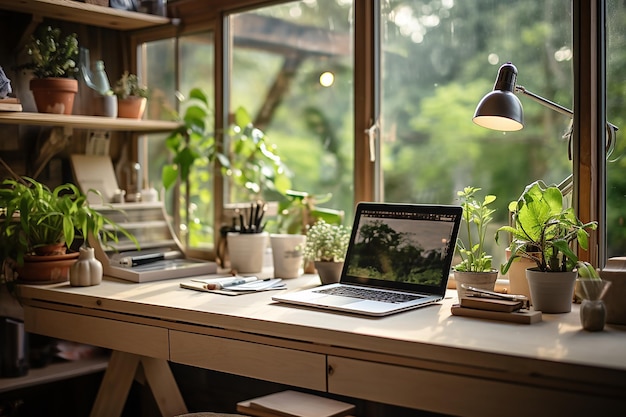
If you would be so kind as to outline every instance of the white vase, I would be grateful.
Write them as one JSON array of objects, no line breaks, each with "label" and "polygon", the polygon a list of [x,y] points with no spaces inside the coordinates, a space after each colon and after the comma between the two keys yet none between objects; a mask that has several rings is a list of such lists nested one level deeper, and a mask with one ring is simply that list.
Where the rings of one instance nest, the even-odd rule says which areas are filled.
[{"label": "white vase", "polygon": [[80,247],[78,260],[71,266],[69,273],[70,285],[75,286],[91,286],[101,284],[103,273],[103,267],[101,262],[95,258],[94,249],[90,247]]},{"label": "white vase", "polygon": [[268,232],[258,233],[241,233],[229,232],[227,235],[227,243],[231,269],[239,274],[246,273],[258,273],[262,271],[264,255],[268,242]]},{"label": "white vase", "polygon": [[546,313],[566,313],[571,311],[571,306],[573,301],[575,285],[577,276],[577,271],[558,272],[543,272],[536,269],[538,268],[531,268],[526,270],[526,276],[528,281],[534,309]]}]

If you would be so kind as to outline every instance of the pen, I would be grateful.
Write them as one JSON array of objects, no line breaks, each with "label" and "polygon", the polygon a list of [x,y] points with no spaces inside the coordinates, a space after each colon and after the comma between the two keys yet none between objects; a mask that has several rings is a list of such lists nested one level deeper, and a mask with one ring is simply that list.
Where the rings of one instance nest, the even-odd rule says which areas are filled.
[{"label": "pen", "polygon": [[246,278],[236,279],[230,281],[222,282],[208,283],[204,285],[204,288],[211,290],[217,290],[233,286],[241,285],[247,283],[252,282],[258,279],[255,277]]},{"label": "pen", "polygon": [[122,257],[119,261],[120,265],[127,267],[133,267],[163,260],[175,259],[181,257],[181,253],[177,251],[169,251],[167,252],[150,253],[131,256]]}]

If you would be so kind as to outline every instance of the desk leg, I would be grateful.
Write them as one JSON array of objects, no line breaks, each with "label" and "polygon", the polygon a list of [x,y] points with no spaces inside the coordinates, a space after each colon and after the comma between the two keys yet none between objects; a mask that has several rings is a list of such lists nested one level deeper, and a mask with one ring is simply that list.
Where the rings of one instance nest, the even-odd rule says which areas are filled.
[{"label": "desk leg", "polygon": [[146,357],[142,357],[141,361],[146,379],[161,413],[163,417],[173,416],[187,413],[187,408],[182,397],[168,363],[164,360]]},{"label": "desk leg", "polygon": [[143,357],[125,352],[113,351],[91,412],[90,417],[118,417],[122,414],[131,385],[138,371],[142,371],[138,365],[142,365],[146,381],[151,389],[162,416],[170,416],[187,413],[187,408],[166,360]]},{"label": "desk leg", "polygon": [[92,417],[119,417],[122,413],[124,406],[140,360],[139,356],[123,352],[113,351],[90,415]]}]

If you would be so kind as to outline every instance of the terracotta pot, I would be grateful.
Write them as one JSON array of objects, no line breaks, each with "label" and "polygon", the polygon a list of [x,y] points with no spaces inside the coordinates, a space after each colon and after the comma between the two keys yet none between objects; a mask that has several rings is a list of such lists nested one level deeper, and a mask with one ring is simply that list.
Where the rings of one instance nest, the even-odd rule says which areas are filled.
[{"label": "terracotta pot", "polygon": [[145,110],[147,99],[143,97],[136,97],[132,96],[125,99],[118,98],[117,113],[118,117],[120,118],[141,119]]},{"label": "terracotta pot", "polygon": [[70,78],[44,78],[40,79],[36,78],[30,81],[30,88],[33,94],[38,112],[42,113],[65,114],[70,115],[72,113],[75,96],[78,91],[78,81]]},{"label": "terracotta pot", "polygon": [[[526,269],[536,267],[536,263],[526,258],[517,258],[512,263],[507,273],[509,281],[509,293],[525,295],[532,303],[532,300],[526,277]],[[510,259],[510,249],[506,248],[506,259]],[[532,255],[540,257],[541,253],[532,252]]]},{"label": "terracotta pot", "polygon": [[20,281],[31,284],[46,284],[60,282],[64,282],[68,280],[70,267],[75,263],[79,255],[78,251],[62,255],[41,256],[35,255],[25,256],[24,262],[24,266],[16,266],[16,270]]},{"label": "terracotta pot", "polygon": [[63,243],[54,243],[56,244],[51,244],[34,248],[35,254],[39,256],[45,256],[62,255],[66,254],[67,250],[67,246]]}]

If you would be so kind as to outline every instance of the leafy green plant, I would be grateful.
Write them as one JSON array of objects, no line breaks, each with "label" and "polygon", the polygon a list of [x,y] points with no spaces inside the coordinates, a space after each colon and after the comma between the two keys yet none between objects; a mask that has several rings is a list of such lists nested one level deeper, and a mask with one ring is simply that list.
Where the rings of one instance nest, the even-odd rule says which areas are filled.
[{"label": "leafy green plant", "polygon": [[322,219],[331,224],[341,224],[344,216],[344,211],[320,207],[317,205],[327,202],[332,198],[332,194],[328,193],[324,195],[315,195],[304,192],[291,190],[287,190],[283,200],[279,202],[278,211],[278,222],[277,229],[278,233],[299,234],[306,234],[307,227],[312,226],[318,219]]},{"label": "leafy green plant", "polygon": [[163,186],[167,189],[171,188],[179,179],[183,182],[187,181],[191,169],[197,160],[205,158],[211,163],[219,156],[222,163],[229,163],[217,150],[213,133],[209,128],[211,124],[209,118],[212,114],[209,108],[209,100],[207,95],[201,88],[193,88],[185,101],[185,112],[181,115],[174,113],[174,118],[181,122],[180,126],[171,132],[166,139],[165,143],[172,156],[172,162],[162,167],[162,178]]},{"label": "leafy green plant", "polygon": [[149,93],[148,88],[140,83],[137,74],[132,74],[127,71],[125,71],[122,75],[116,82],[113,88],[113,92],[117,97],[121,99],[125,99],[129,97],[138,97],[147,98]]},{"label": "leafy green plant", "polygon": [[461,238],[457,238],[456,246],[457,252],[463,260],[453,268],[456,270],[466,272],[488,272],[492,270],[492,256],[485,253],[485,239],[488,225],[493,219],[492,215],[496,211],[488,206],[496,200],[496,196],[492,195],[486,195],[481,201],[476,194],[482,189],[469,186],[460,191],[456,191],[463,209],[462,219],[466,228],[467,242],[464,242]]},{"label": "leafy green plant", "polygon": [[335,262],[344,262],[350,237],[350,229],[340,225],[332,225],[321,219],[308,229],[306,236],[307,236],[305,246],[303,252],[303,257],[307,260],[312,261]]},{"label": "leafy green plant", "polygon": [[61,30],[47,25],[41,25],[33,35],[31,35],[30,41],[26,46],[28,54],[31,58],[31,62],[19,66],[20,69],[28,69],[33,70],[33,74],[38,78],[58,77],[65,78],[71,77],[79,70],[76,62],[79,52],[77,35],[73,33],[63,37]]},{"label": "leafy green plant", "polygon": [[[229,130],[230,150],[227,157],[227,162],[222,163],[224,174],[228,177],[235,188],[234,200],[252,200],[263,199],[263,192],[268,191],[284,195],[291,187],[290,172],[279,155],[276,145],[271,142],[264,132],[254,126],[250,115],[242,106],[235,110],[233,124]],[[237,191],[245,193],[242,195],[236,195]]]},{"label": "leafy green plant", "polygon": [[35,254],[37,248],[53,244],[64,243],[69,249],[77,237],[83,238],[86,246],[89,233],[99,237],[105,246],[110,242],[118,242],[118,231],[138,245],[136,238],[117,224],[90,207],[86,196],[73,184],[60,185],[52,190],[31,178],[25,177],[19,180],[4,179],[0,191],[0,206],[4,211],[4,221],[0,221],[0,231],[3,237],[2,248],[2,259],[11,258],[22,266],[25,255]]},{"label": "leafy green plant", "polygon": [[[588,247],[589,230],[596,230],[597,222],[584,223],[579,220],[572,207],[565,207],[563,193],[555,186],[548,186],[540,180],[528,185],[519,199],[508,206],[513,215],[514,226],[504,226],[498,229],[496,236],[496,242],[500,232],[511,233],[511,243],[509,247],[511,255],[507,263],[501,266],[501,272],[506,273],[514,259],[521,257],[532,260],[540,271],[549,272],[572,271],[578,263],[578,257],[570,246],[571,242],[576,242],[585,251]],[[532,253],[536,249],[540,254]]]}]

